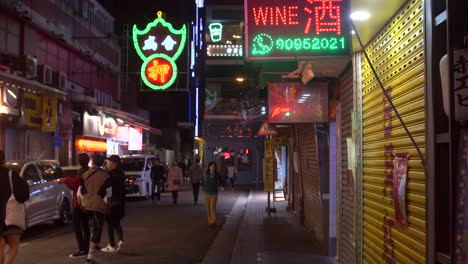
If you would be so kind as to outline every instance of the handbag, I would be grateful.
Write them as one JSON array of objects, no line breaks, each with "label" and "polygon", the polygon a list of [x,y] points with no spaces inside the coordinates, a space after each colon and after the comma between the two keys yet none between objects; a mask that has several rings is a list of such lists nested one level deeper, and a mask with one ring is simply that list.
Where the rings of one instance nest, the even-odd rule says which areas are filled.
[{"label": "handbag", "polygon": [[12,176],[12,172],[10,169],[9,173],[9,177],[11,193],[9,200],[7,201],[5,223],[6,227],[11,226],[15,226],[21,229],[21,230],[25,230],[26,220],[25,208],[24,204],[17,201],[14,195],[13,182]]}]

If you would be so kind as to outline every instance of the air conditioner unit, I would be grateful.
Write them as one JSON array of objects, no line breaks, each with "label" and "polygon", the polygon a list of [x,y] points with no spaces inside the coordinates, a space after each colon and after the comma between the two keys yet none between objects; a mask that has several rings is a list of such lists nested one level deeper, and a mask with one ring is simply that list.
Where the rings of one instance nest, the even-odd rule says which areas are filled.
[{"label": "air conditioner unit", "polygon": [[64,72],[55,71],[53,77],[53,86],[61,90],[66,90],[68,89],[68,85],[67,74]]},{"label": "air conditioner unit", "polygon": [[24,67],[25,77],[29,79],[32,79],[37,78],[37,73],[38,69],[37,64],[37,59],[34,57],[30,55],[26,55],[24,58]]},{"label": "air conditioner unit", "polygon": [[39,77],[39,81],[43,83],[43,84],[52,85],[53,83],[53,70],[51,66],[47,65],[43,64],[45,65],[39,65],[38,70]]}]

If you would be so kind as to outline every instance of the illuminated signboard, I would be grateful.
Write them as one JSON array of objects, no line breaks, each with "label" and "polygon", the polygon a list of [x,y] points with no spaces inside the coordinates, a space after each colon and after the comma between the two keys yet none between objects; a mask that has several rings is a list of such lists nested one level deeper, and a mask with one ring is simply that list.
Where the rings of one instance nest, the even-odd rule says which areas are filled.
[{"label": "illuminated signboard", "polygon": [[246,38],[246,57],[251,60],[307,58],[325,56],[348,56],[350,52],[350,32],[348,22],[349,0],[272,0],[268,1],[262,0],[245,0]]},{"label": "illuminated signboard", "polygon": [[242,45],[207,45],[207,55],[211,57],[242,57],[243,55],[243,49]]},{"label": "illuminated signboard", "polygon": [[311,87],[306,87],[300,82],[283,82],[279,83],[268,83],[269,123],[305,123],[328,122],[328,83],[324,82],[317,82],[311,83]]},{"label": "illuminated signboard", "polygon": [[221,41],[222,37],[223,25],[220,23],[211,23],[209,26],[210,35],[211,39],[213,42],[217,42]]},{"label": "illuminated signboard", "polygon": [[146,85],[152,89],[157,90],[164,90],[171,86],[174,82],[177,76],[177,67],[175,61],[180,55],[185,45],[186,37],[187,33],[185,24],[180,30],[175,30],[170,23],[166,22],[160,10],[157,14],[158,18],[152,22],[148,24],[144,30],[139,30],[135,24],[133,28],[133,38],[134,46],[138,54],[143,61],[141,69],[141,78]]}]

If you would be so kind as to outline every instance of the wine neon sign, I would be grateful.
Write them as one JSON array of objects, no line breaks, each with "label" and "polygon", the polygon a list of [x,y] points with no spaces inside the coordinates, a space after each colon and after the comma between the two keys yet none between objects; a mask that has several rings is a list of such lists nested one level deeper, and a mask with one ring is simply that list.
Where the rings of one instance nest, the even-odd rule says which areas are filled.
[{"label": "wine neon sign", "polygon": [[157,90],[164,90],[171,86],[174,82],[177,76],[177,66],[175,61],[180,55],[185,45],[186,37],[187,33],[185,25],[179,30],[175,30],[170,23],[166,22],[162,16],[162,12],[158,11],[156,20],[148,24],[144,30],[139,30],[135,24],[133,28],[133,41],[136,52],[143,61],[141,68],[141,78],[146,85],[152,89]]},{"label": "wine neon sign", "polygon": [[326,56],[348,56],[350,52],[350,32],[348,23],[349,11],[349,0],[272,0],[268,1],[260,0],[245,0],[246,36],[246,57],[251,60],[304,58]]}]

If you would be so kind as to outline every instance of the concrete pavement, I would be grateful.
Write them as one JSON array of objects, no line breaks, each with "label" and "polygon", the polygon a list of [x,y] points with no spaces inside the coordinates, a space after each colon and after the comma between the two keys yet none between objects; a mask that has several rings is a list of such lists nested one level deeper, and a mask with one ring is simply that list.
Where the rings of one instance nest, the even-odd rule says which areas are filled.
[{"label": "concrete pavement", "polygon": [[[319,242],[311,232],[307,232],[300,224],[297,216],[287,212],[287,202],[278,202],[274,204],[277,211],[269,216],[265,209],[267,205],[267,196],[265,192],[252,190],[247,200],[238,199],[232,211],[235,217],[229,219],[224,226],[211,246],[202,262],[204,264],[217,264],[221,263],[240,264],[256,264],[260,263],[277,264],[300,264],[304,263],[325,264],[339,263],[333,258],[321,255],[322,250]],[[236,226],[237,230],[234,233],[229,226]],[[237,218],[239,212],[244,213]],[[238,221],[234,224],[233,220]]]},{"label": "concrete pavement", "polygon": [[[173,207],[171,193],[164,193],[161,199],[161,205],[157,206],[153,205],[151,201],[128,201],[127,206],[127,214],[123,221],[124,234],[126,245],[122,251],[116,254],[98,252],[97,259],[98,263],[188,263],[192,264],[201,262],[220,229],[208,229],[207,224],[207,217],[203,194],[201,194],[198,206],[194,206],[191,191],[188,186],[179,195],[179,204]],[[58,228],[49,223],[28,230],[24,236],[18,257],[15,262],[19,264],[48,263],[84,263],[84,259],[70,259],[66,257],[76,249],[76,242],[70,226]],[[247,197],[247,191],[227,191],[220,193],[217,212],[218,222],[220,226],[225,223],[238,197]],[[105,246],[107,242],[107,229],[104,229],[101,246]]]}]

